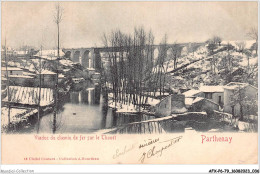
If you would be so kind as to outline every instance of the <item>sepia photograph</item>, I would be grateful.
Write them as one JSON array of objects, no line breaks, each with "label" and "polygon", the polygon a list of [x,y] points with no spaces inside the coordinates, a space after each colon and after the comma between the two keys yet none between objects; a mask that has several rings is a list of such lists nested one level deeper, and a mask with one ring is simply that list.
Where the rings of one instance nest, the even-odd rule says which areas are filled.
[{"label": "sepia photograph", "polygon": [[[239,164],[258,164],[258,5],[258,1],[206,2],[127,2],[123,1],[113,2],[74,2],[28,1],[20,2],[2,1],[1,7],[1,108],[2,160],[9,164],[16,163],[34,163],[38,164],[67,163],[134,164],[138,163],[155,164],[173,164],[177,163],[188,164]],[[8,154],[16,154],[16,150],[11,151],[17,144],[21,144],[19,158],[11,158]],[[196,150],[210,154],[198,158],[193,151],[189,159],[187,152]],[[92,154],[92,157],[83,157],[79,155],[78,147],[82,147],[85,154]],[[212,157],[217,154],[227,154],[227,158]],[[123,156],[136,154],[138,159]],[[172,159],[171,151],[176,154],[176,158]],[[46,148],[52,146],[51,151]],[[69,145],[64,148],[62,144]]]}]

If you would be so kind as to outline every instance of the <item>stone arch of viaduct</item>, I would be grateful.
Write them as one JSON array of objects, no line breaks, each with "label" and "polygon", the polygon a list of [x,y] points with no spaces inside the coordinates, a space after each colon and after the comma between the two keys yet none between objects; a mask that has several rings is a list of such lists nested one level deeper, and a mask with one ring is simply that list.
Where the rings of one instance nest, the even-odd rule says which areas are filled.
[{"label": "stone arch of viaduct", "polygon": [[[79,63],[84,67],[88,69],[96,69],[98,70],[101,66],[101,54],[102,52],[113,51],[111,50],[116,51],[117,49],[115,48],[70,48],[66,49],[63,49],[64,54],[65,52],[65,57],[69,58],[75,63]],[[154,56],[158,55],[160,50],[158,45],[154,45],[154,50],[153,48],[154,54]],[[185,44],[179,44],[179,46],[186,47],[191,43],[187,43]],[[167,53],[171,49],[171,45],[169,43]]]},{"label": "stone arch of viaduct", "polygon": [[80,63],[83,67],[88,68],[95,68],[95,52],[94,48],[70,48],[68,49],[63,49],[64,54],[65,52],[65,57],[69,58],[75,63]]}]

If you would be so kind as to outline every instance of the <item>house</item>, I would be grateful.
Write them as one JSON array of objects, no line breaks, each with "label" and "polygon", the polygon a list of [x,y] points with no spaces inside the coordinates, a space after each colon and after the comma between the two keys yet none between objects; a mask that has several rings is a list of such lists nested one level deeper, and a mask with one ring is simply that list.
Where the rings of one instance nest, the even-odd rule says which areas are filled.
[{"label": "house", "polygon": [[6,72],[6,67],[1,67],[1,70],[2,76],[6,77],[6,76],[8,72],[8,76],[11,75],[22,75],[23,74],[23,70],[21,68],[15,67],[7,67],[7,71]]},{"label": "house", "polygon": [[56,77],[56,73],[52,72],[53,71],[45,70],[45,69],[43,70],[39,73],[38,73],[37,77],[38,81],[37,84],[39,84],[39,75],[40,73],[41,75],[41,83],[42,87],[54,87],[56,80],[55,82]]},{"label": "house", "polygon": [[219,110],[219,106],[221,105],[222,107],[223,103],[223,87],[221,86],[203,86],[198,90],[192,89],[183,93],[184,96],[185,94],[185,104],[186,108],[190,111],[194,111],[198,112],[203,111],[208,111]]},{"label": "house", "polygon": [[6,53],[6,55],[11,55],[11,56],[15,54],[15,52],[13,48],[9,47],[6,48],[8,49],[4,49],[2,46],[1,51],[1,57],[3,57],[4,58]]},{"label": "house", "polygon": [[187,111],[187,110],[185,107],[185,96],[182,94],[173,94],[164,98],[159,102],[152,107],[151,111],[154,112],[155,112],[155,114],[161,117],[168,116],[172,114],[183,113]]},{"label": "house", "polygon": [[10,75],[9,78],[9,84],[14,85],[20,86],[24,86],[33,87],[34,85],[35,78],[31,76],[25,75]]},{"label": "house", "polygon": [[224,102],[224,90],[223,86],[201,86],[199,90],[204,94],[204,98],[208,99],[214,102],[215,103],[220,104],[218,105],[223,106]]},{"label": "house", "polygon": [[186,108],[189,108],[192,104],[194,99],[198,97],[204,97],[204,94],[199,90],[198,90],[193,89],[189,90],[183,93],[183,94],[185,97],[185,104]]},{"label": "house", "polygon": [[[34,78],[35,74],[29,73],[24,70],[20,68],[14,67],[9,67],[7,68],[8,74],[9,83],[10,85],[25,86],[34,86]],[[7,80],[6,75],[6,68],[2,67],[2,81],[5,82]]]},{"label": "house", "polygon": [[[235,116],[240,116],[243,114],[244,116],[246,112],[246,115],[257,115],[257,110],[258,102],[257,104],[258,92],[258,88],[246,83],[232,82],[231,82],[225,86],[224,87],[224,112],[230,113],[231,114]],[[241,109],[240,103],[242,104],[242,108]]]},{"label": "house", "polygon": [[[48,50],[42,50],[37,52],[37,54],[35,54],[35,56],[45,58],[43,59],[53,60],[53,58],[55,58],[58,54],[58,50],[56,49],[52,49]],[[61,57],[65,55],[65,54],[62,50],[61,48],[59,51],[59,56]]]}]

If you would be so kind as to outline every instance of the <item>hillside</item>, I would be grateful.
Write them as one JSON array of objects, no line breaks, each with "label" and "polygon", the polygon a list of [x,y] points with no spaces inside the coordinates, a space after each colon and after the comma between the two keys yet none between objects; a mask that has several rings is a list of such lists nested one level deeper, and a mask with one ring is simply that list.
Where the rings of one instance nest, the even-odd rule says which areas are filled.
[{"label": "hillside", "polygon": [[253,42],[251,41],[244,41],[245,45],[242,51],[236,44],[241,42],[235,41],[229,42],[223,41],[220,46],[216,44],[216,46],[212,51],[209,47],[209,44],[202,45],[197,48],[192,52],[188,52],[185,54],[181,54],[177,59],[178,62],[176,67],[174,67],[174,63],[176,60],[171,59],[165,62],[164,66],[167,71],[170,75],[168,78],[168,87],[175,89],[188,89],[197,88],[203,84],[206,85],[224,85],[232,81],[244,82],[256,86],[258,84],[257,80],[258,72],[257,74],[258,59],[257,55],[250,48]]}]

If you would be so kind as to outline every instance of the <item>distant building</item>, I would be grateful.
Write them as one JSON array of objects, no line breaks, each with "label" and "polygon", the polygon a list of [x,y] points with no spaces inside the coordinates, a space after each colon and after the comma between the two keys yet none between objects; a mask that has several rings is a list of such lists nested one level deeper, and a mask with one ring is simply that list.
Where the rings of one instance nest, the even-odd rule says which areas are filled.
[{"label": "distant building", "polygon": [[38,79],[37,82],[38,80],[37,84],[39,84],[39,74],[41,74],[41,83],[42,87],[54,87],[55,83],[56,75],[57,74],[53,72],[48,70],[42,70],[41,73],[38,73],[37,78]]},{"label": "distant building", "polygon": [[9,84],[12,85],[17,85],[22,86],[33,87],[35,82],[35,78],[31,76],[23,75],[10,75],[9,78]]},{"label": "distant building", "polygon": [[217,104],[221,106],[223,106],[224,100],[224,90],[223,86],[202,86],[198,89],[200,90],[196,90],[192,89],[183,93],[184,94],[187,101],[189,100],[193,101],[196,97],[200,97],[205,98],[212,101]]},{"label": "distant building", "polygon": [[29,53],[29,51],[27,50],[22,50],[20,51],[15,51],[14,54],[18,57],[23,57],[28,55]]},{"label": "distant building", "polygon": [[2,76],[6,77],[7,73],[9,75],[7,76],[12,75],[22,75],[23,74],[23,70],[21,68],[13,67],[7,67],[7,72],[5,67],[1,67],[1,70]]},{"label": "distant building", "polygon": [[204,93],[204,98],[208,99],[214,102],[215,103],[220,104],[218,105],[223,106],[224,102],[224,90],[223,86],[201,86],[199,90]]},{"label": "distant building", "polygon": [[[35,75],[31,73],[25,72],[23,69],[15,67],[8,67],[7,69],[9,81],[10,86],[11,85],[28,86],[32,87],[33,85],[34,87],[34,80]],[[2,67],[2,81],[5,82],[6,82],[7,78],[6,68],[4,67]]]},{"label": "distant building", "polygon": [[[56,49],[53,49],[49,50],[42,50],[38,51],[35,55],[36,56],[48,59],[50,59],[58,56],[58,50]],[[61,50],[63,49],[60,49],[59,54],[60,57],[64,56],[66,54]]]},{"label": "distant building", "polygon": [[[252,102],[251,105],[254,105],[254,102],[256,102],[255,104],[257,107],[258,89],[258,88],[246,83],[232,82],[224,86],[224,112],[231,113],[229,114],[233,114],[236,116],[241,116],[241,111],[239,101],[239,100],[241,100],[240,102],[245,103],[246,101],[244,100],[248,100],[247,102]],[[244,116],[246,111],[247,113],[245,114],[250,115],[248,114],[257,115],[257,108],[248,109],[245,105],[243,109],[242,107],[243,114]],[[250,107],[250,104],[247,106]],[[238,98],[241,97],[241,99]],[[236,102],[233,101],[236,100]]]},{"label": "distant building", "polygon": [[195,99],[195,98],[200,97],[204,97],[204,95],[201,91],[193,89],[192,89],[190,90],[189,90],[183,93],[183,94],[185,97],[185,104],[186,108],[190,108],[192,106],[193,102]]},{"label": "distant building", "polygon": [[192,89],[183,93],[185,96],[185,105],[188,110],[194,112],[198,112],[205,111],[210,112],[214,110],[219,110],[219,106],[223,106],[223,90],[224,92],[223,86],[203,86],[198,90],[196,90]]},{"label": "distant building", "polygon": [[1,57],[4,58],[5,54],[5,52],[7,56],[11,56],[15,54],[15,52],[13,48],[9,47],[7,47],[6,51],[2,46],[1,51]]}]

